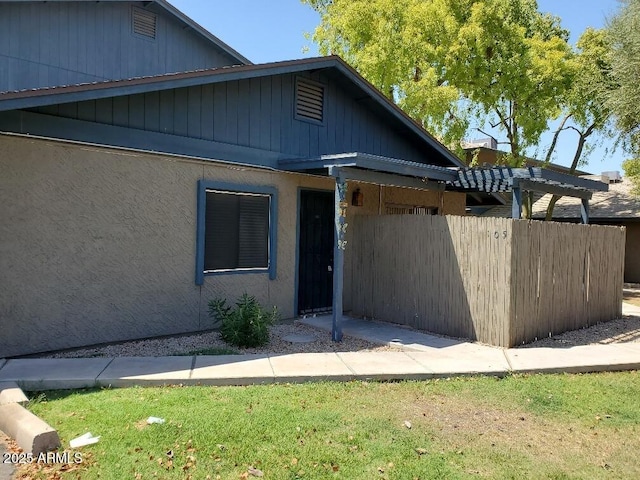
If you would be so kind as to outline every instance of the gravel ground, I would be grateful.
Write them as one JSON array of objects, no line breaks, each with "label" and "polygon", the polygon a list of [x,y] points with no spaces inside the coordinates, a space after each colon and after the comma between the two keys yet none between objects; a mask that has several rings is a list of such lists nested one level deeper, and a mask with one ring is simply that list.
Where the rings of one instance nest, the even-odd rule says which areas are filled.
[{"label": "gravel ground", "polygon": [[[119,356],[160,356],[193,354],[203,349],[213,349],[230,350],[229,346],[220,339],[218,332],[214,332],[134,341],[38,355],[42,358],[114,357]],[[270,343],[266,347],[260,348],[232,349],[239,353],[276,353],[280,354],[297,353],[349,351],[400,351],[401,347],[389,347],[351,337],[345,335],[342,342],[336,343],[331,340],[330,334],[299,323],[295,322],[290,324],[279,324],[272,327]],[[567,347],[580,345],[640,342],[640,317],[626,317],[616,320],[542,339],[519,348],[544,347]],[[308,343],[293,343],[283,338],[293,334],[313,336],[314,340]]]},{"label": "gravel ground", "polygon": [[588,328],[567,332],[548,338],[540,339],[534,342],[524,345],[518,348],[549,347],[567,347],[594,344],[635,343],[640,342],[640,317],[634,317],[628,316],[623,318],[598,324]]},{"label": "gravel ground", "polygon": [[[271,337],[268,345],[261,348],[241,348],[229,347],[220,337],[217,331],[197,334],[143,340],[57,352],[46,355],[39,355],[40,358],[112,357],[117,356],[159,356],[184,355],[204,349],[213,349],[234,350],[238,353],[276,353],[280,354],[322,352],[367,351],[398,351],[397,347],[384,346],[344,335],[343,342],[337,343],[333,342],[329,333],[299,323],[295,322],[274,325],[270,330]],[[291,335],[308,335],[314,338],[313,342],[303,343],[290,342],[283,338]]]}]

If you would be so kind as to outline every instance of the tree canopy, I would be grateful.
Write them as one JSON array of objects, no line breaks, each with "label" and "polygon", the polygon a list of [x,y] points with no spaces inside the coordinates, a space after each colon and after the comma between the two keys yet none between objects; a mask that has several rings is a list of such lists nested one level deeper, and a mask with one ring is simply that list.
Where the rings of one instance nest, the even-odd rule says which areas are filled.
[{"label": "tree canopy", "polygon": [[[508,154],[501,157],[501,161],[512,166],[522,166],[526,161],[525,152],[535,148],[547,163],[553,158],[559,137],[569,130],[576,135],[576,148],[570,167],[572,173],[584,160],[584,154],[600,140],[617,136],[611,124],[611,110],[615,107],[608,94],[616,83],[611,74],[610,40],[603,30],[586,29],[574,49],[568,42],[569,32],[562,28],[558,17],[539,12],[536,0],[302,0],[320,13],[321,21],[313,36],[323,54],[338,54],[450,148],[462,156],[462,141],[489,126],[501,133],[497,143],[507,145]],[[542,134],[550,131],[552,121],[555,127],[550,145],[541,145]],[[524,215],[529,216],[532,199],[530,195],[524,201]],[[550,219],[558,197],[553,197],[547,215]],[[640,0],[621,0],[628,4],[640,5]],[[640,28],[635,28],[635,38],[640,39]],[[638,70],[633,70],[633,81],[637,82]],[[640,51],[640,40],[632,46]],[[629,116],[636,120],[640,118],[635,112]],[[640,101],[634,101],[639,110]]]},{"label": "tree canopy", "polygon": [[640,45],[640,0],[620,0],[621,8],[617,15],[610,21],[607,29],[612,47],[611,54],[612,75],[616,85],[610,92],[608,105],[611,109],[616,119],[616,124],[628,140],[628,149],[634,154],[634,158],[626,161],[623,165],[626,174],[635,184],[635,192],[640,194]]},{"label": "tree canopy", "polygon": [[313,34],[322,54],[339,54],[366,78],[454,150],[461,150],[460,141],[469,135],[471,128],[487,125],[498,128],[504,133],[510,154],[506,158],[511,165],[518,166],[524,163],[524,150],[538,144],[541,134],[547,130],[549,120],[558,118],[566,101],[566,96],[576,74],[576,66],[572,50],[568,43],[568,32],[561,27],[559,18],[540,13],[534,0],[302,0],[321,13],[321,23]]}]

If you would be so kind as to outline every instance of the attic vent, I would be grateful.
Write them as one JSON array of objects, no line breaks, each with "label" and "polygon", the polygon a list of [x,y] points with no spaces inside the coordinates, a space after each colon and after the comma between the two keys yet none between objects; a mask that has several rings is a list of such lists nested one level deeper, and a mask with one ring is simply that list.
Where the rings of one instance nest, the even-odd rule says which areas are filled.
[{"label": "attic vent", "polygon": [[133,7],[132,21],[133,33],[144,36],[155,40],[156,36],[157,16],[150,12]]},{"label": "attic vent", "polygon": [[296,116],[302,119],[312,120],[323,123],[324,88],[323,85],[304,79],[298,78],[296,84]]}]

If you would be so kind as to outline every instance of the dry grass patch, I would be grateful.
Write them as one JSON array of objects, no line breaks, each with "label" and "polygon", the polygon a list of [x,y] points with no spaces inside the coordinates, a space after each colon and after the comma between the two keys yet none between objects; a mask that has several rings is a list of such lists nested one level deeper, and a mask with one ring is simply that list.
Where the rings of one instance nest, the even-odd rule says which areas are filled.
[{"label": "dry grass patch", "polygon": [[[590,426],[563,421],[551,416],[540,416],[526,410],[477,400],[470,404],[468,397],[453,397],[449,394],[432,395],[404,409],[398,415],[415,419],[412,423],[419,428],[431,429],[442,445],[442,451],[456,451],[462,457],[469,456],[466,472],[488,478],[500,477],[500,469],[496,470],[494,466],[505,461],[513,461],[515,472],[523,465],[534,465],[544,459],[537,472],[544,478],[554,478],[552,472],[561,471],[571,477],[575,476],[579,478],[586,467],[591,471],[608,471],[615,465],[625,464],[633,466],[635,454],[631,453],[640,449],[640,440],[635,435],[621,440],[619,429],[599,428],[597,423],[607,420],[594,418],[594,425]],[[635,473],[640,476],[640,469],[634,469]]]}]

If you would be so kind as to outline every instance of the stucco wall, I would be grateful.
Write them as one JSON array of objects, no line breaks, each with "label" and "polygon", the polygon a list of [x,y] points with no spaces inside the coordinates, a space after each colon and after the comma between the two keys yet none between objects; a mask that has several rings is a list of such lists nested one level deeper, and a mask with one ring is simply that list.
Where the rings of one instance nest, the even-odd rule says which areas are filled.
[{"label": "stucco wall", "polygon": [[[297,201],[299,187],[333,190],[333,179],[191,160],[167,156],[0,135],[0,341],[0,357],[130,339],[189,332],[210,328],[206,302],[215,297],[234,299],[245,290],[266,305],[277,305],[284,318],[294,316]],[[275,186],[278,192],[277,279],[269,280],[268,274],[207,276],[202,287],[195,285],[196,192],[198,179]],[[378,212],[380,187],[363,184],[365,207],[349,207],[349,215]],[[395,193],[383,187],[383,195],[408,199],[406,203],[420,205],[438,198],[438,193],[402,189]],[[464,212],[464,195],[447,194],[448,209]],[[347,308],[351,271],[346,270],[345,304]]]}]

